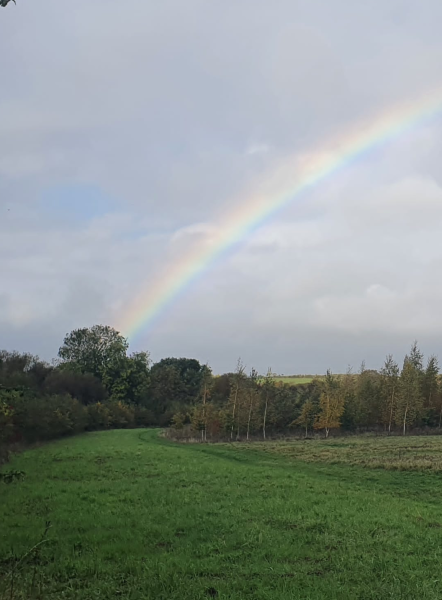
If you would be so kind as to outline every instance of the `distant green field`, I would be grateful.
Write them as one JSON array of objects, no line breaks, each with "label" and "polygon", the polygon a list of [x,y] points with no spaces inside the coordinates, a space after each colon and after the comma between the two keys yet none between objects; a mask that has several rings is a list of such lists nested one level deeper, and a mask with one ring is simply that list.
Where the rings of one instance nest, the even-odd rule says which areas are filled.
[{"label": "distant green field", "polygon": [[276,376],[274,379],[277,381],[281,381],[288,384],[293,385],[310,383],[313,379],[313,377],[294,377]]},{"label": "distant green field", "polygon": [[[122,430],[88,434],[46,445],[16,457],[4,470],[19,469],[27,472],[24,481],[0,486],[1,509],[0,530],[0,598],[5,600],[50,599],[202,600],[209,598],[236,600],[331,600],[442,599],[440,568],[442,557],[441,466],[442,438],[347,439],[273,444],[178,445],[163,440],[155,430]],[[387,470],[390,458],[400,466],[405,460],[407,471]],[[46,538],[39,544],[47,521],[52,522]],[[434,471],[420,460],[436,462]]]}]

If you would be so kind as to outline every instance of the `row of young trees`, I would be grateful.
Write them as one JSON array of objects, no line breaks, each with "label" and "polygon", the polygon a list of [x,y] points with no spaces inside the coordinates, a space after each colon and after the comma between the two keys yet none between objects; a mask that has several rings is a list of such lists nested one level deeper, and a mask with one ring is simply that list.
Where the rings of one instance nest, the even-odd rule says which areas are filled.
[{"label": "row of young trees", "polygon": [[147,351],[128,354],[128,341],[112,328],[103,326],[74,330],[64,338],[57,360],[50,365],[31,355],[0,351],[0,456],[12,442],[45,440],[83,431],[119,427],[150,426],[172,426],[172,434],[179,437],[197,436],[201,440],[266,438],[280,433],[303,432],[306,437],[313,429],[324,432],[326,438],[332,430],[356,431],[368,429],[405,432],[417,427],[440,428],[442,420],[442,392],[437,359],[431,356],[424,367],[423,356],[415,342],[401,367],[389,355],[380,371],[367,370],[363,364],[358,374],[334,375],[330,372],[306,385],[288,385],[278,381],[270,369],[263,377],[253,369],[248,373],[239,359],[235,372],[214,377],[208,366],[188,358],[166,358],[152,365]]},{"label": "row of young trees", "polygon": [[309,384],[290,386],[277,380],[270,369],[264,377],[259,376],[253,368],[248,376],[243,365],[239,360],[235,373],[221,377],[228,378],[229,394],[220,402],[217,379],[206,381],[200,403],[186,413],[181,411],[174,415],[173,427],[177,436],[186,436],[199,431],[202,440],[224,438],[232,440],[247,439],[258,436],[265,440],[269,430],[272,434],[303,429],[306,438],[311,430],[321,430],[327,438],[331,430],[361,431],[368,430],[405,433],[414,428],[442,428],[442,388],[437,357],[431,356],[424,367],[422,352],[415,341],[401,368],[390,354],[379,371],[365,369],[364,362],[356,375],[349,369],[345,375],[335,375],[328,371],[324,377],[316,378]]}]

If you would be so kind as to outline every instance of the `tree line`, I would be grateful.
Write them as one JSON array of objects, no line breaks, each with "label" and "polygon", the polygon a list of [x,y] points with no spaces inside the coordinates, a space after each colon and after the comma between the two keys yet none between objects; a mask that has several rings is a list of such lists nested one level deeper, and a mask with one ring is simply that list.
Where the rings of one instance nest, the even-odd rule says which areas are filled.
[{"label": "tree line", "polygon": [[240,359],[233,372],[214,377],[209,366],[189,358],[165,358],[152,365],[148,352],[128,353],[128,341],[112,327],[97,325],[91,328],[77,329],[65,336],[56,360],[49,364],[30,354],[0,351],[0,457],[12,443],[46,440],[86,431],[123,427],[170,426],[171,435],[182,438],[195,437],[203,441],[264,439],[283,433],[302,433],[306,438],[315,430],[328,437],[331,431],[358,431],[371,430],[405,434],[415,428],[440,429],[442,424],[442,388],[437,357],[430,356],[424,366],[424,356],[415,341],[401,366],[389,354],[379,371],[366,369],[364,363],[356,374],[350,368],[345,375],[335,375],[330,371],[306,384],[292,385],[279,381],[270,368],[264,376],[252,368],[248,373]]},{"label": "tree line", "polygon": [[[201,402],[186,413],[180,412],[173,417],[173,427],[179,436],[186,428],[186,421],[190,426],[185,436],[197,431],[201,432],[201,440],[211,439],[248,440],[252,437],[264,439],[270,434],[302,432],[306,438],[314,431],[321,432],[327,438],[331,431],[363,432],[368,431],[405,434],[411,430],[425,429],[429,431],[440,430],[442,425],[442,387],[437,356],[430,356],[424,366],[424,356],[415,341],[401,366],[388,354],[380,370],[366,369],[364,361],[356,374],[350,367],[344,375],[334,375],[329,369],[324,377],[317,377],[307,384],[289,385],[277,380],[270,368],[265,376],[260,376],[253,368],[248,375],[240,359],[234,373],[225,375],[212,381]],[[227,392],[220,403],[219,385],[222,379]]]}]

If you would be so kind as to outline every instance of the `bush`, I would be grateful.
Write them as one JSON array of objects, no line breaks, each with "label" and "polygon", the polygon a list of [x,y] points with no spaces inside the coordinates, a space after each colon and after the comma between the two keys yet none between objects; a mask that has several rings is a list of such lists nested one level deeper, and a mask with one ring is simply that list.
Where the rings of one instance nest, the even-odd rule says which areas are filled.
[{"label": "bush", "polygon": [[72,398],[76,398],[81,404],[87,405],[104,401],[107,397],[106,391],[102,383],[98,378],[91,374],[77,373],[71,370],[65,369],[58,369],[50,373],[45,382],[45,390],[50,394],[69,394]]},{"label": "bush", "polygon": [[120,401],[116,402],[109,402],[108,405],[110,419],[110,423],[109,423],[112,428],[129,428],[134,427],[135,423],[134,410],[128,405]]},{"label": "bush", "polygon": [[156,421],[155,416],[152,411],[144,407],[135,404],[134,409],[134,415],[135,425],[139,427],[149,427],[155,425]]},{"label": "bush", "polygon": [[25,441],[32,442],[53,439],[84,431],[87,424],[87,416],[86,409],[76,400],[67,395],[63,396],[28,397],[22,397],[15,401],[14,428],[21,432]]},{"label": "bush", "polygon": [[98,430],[107,429],[110,424],[110,415],[108,407],[104,404],[100,402],[89,405],[87,408],[88,421],[87,426],[87,430]]}]

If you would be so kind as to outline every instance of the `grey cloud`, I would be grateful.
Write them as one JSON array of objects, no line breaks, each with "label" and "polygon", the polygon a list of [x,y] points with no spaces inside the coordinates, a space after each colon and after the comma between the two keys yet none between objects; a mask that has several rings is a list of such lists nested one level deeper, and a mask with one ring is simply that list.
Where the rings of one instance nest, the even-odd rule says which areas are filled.
[{"label": "grey cloud", "polygon": [[[159,3],[84,0],[66,4],[53,0],[21,4],[0,16],[0,47],[4,56],[0,102],[0,338],[7,345],[54,355],[67,329],[100,320],[114,321],[140,289],[148,288],[189,246],[201,243],[271,165],[289,156],[315,151],[322,142],[356,128],[359,120],[441,85],[442,44],[439,29],[442,7],[436,0],[359,3],[312,0],[243,0],[233,3],[167,0]],[[440,264],[440,167],[442,122],[436,118],[351,166],[300,197],[226,256],[180,297],[135,344],[148,346],[158,358],[163,354],[194,354],[213,361],[216,370],[233,368],[237,354],[265,369],[269,362],[276,370],[321,369],[330,366],[342,371],[356,354],[360,359],[404,347],[414,337],[427,339],[431,352],[436,348],[433,336],[441,330],[438,313],[442,290],[436,277]],[[38,201],[48,187],[91,183],[114,200],[112,210],[86,223],[77,223],[43,210]]]}]

